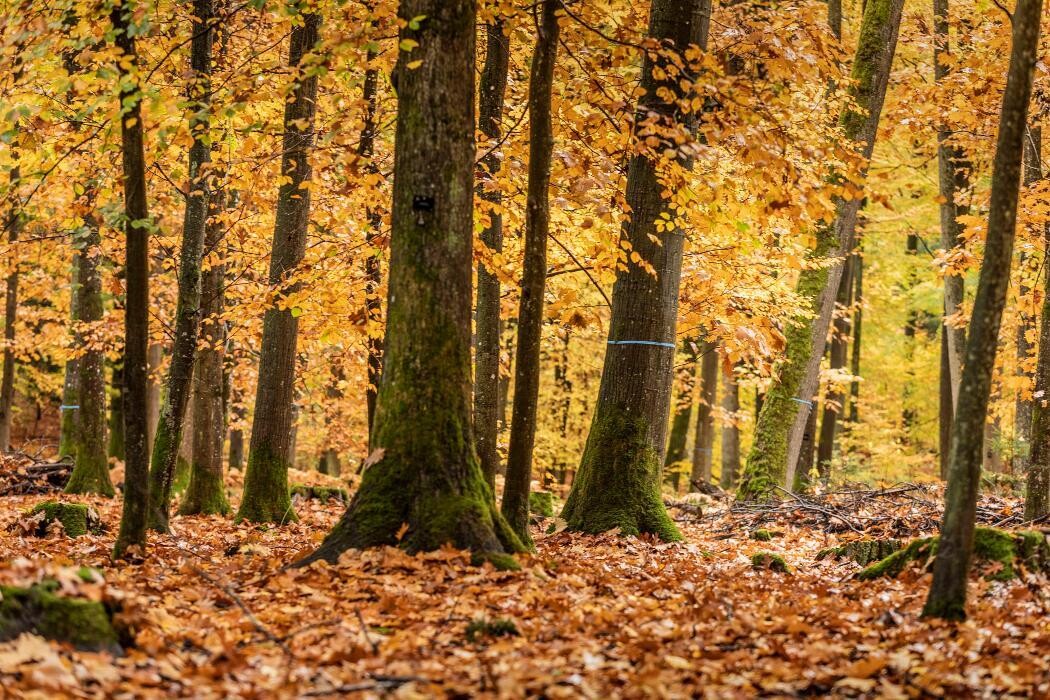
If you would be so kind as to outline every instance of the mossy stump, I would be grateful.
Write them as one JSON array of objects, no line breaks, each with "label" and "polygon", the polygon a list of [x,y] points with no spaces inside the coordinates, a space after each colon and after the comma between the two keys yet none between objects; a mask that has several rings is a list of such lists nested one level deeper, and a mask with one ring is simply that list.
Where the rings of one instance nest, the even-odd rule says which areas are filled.
[{"label": "mossy stump", "polygon": [[101,519],[97,511],[85,504],[73,503],[66,503],[52,500],[39,503],[27,514],[32,518],[38,518],[37,528],[34,533],[38,536],[45,536],[51,524],[57,521],[61,523],[65,533],[70,537],[78,537],[89,533],[98,534],[104,530]]},{"label": "mossy stump", "polygon": [[69,643],[80,650],[120,652],[120,647],[118,635],[112,624],[110,614],[101,602],[80,598],[62,597],[56,594],[59,585],[53,581],[46,581],[27,588],[0,586],[0,641],[7,641],[27,632],[37,634],[51,640]]},{"label": "mossy stump", "polygon": [[849,559],[863,567],[873,562],[881,560],[901,550],[902,544],[899,540],[893,539],[882,540],[865,539],[848,542],[842,545],[821,550],[815,557],[819,561],[828,558],[837,559]]},{"label": "mossy stump", "polygon": [[297,497],[303,500],[317,500],[321,501],[338,500],[344,503],[349,503],[349,497],[346,489],[339,487],[335,487],[313,486],[301,484],[293,484],[290,489],[291,498]]},{"label": "mossy stump", "polygon": [[[984,579],[996,581],[1007,581],[1019,577],[1021,569],[1050,572],[1050,542],[1047,535],[1039,531],[1008,531],[978,526],[974,533],[973,565],[985,569]],[[939,537],[916,539],[906,547],[858,572],[856,578],[862,580],[870,580],[885,576],[896,577],[914,561],[927,566],[936,555]]]},{"label": "mossy stump", "polygon": [[553,493],[546,491],[533,491],[529,493],[529,509],[532,514],[548,518],[554,516],[554,508]]},{"label": "mossy stump", "polygon": [[751,556],[752,568],[760,570],[767,570],[782,573],[789,573],[789,569],[784,559],[779,555],[768,552],[759,552]]}]

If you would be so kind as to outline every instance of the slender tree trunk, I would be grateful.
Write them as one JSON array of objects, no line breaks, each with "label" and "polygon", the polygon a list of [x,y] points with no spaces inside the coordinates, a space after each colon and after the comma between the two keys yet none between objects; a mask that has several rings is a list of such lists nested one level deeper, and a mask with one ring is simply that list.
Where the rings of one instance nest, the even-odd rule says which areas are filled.
[{"label": "slender tree trunk", "polygon": [[525,548],[494,505],[476,453],[471,421],[471,306],[474,139],[474,54],[476,7],[474,0],[401,0],[398,15],[405,20],[400,40],[416,42],[412,52],[402,52],[396,69],[399,97],[394,174],[387,330],[384,345],[384,372],[377,401],[373,458],[347,511],[318,550],[299,563],[323,559],[334,562],[345,549],[398,544],[409,551],[431,550],[450,543],[506,568],[517,566],[508,554]]},{"label": "slender tree trunk", "polygon": [[952,330],[942,323],[941,333],[940,386],[939,419],[939,458],[940,478],[945,481],[948,476],[953,417],[954,411],[951,381],[949,344],[948,335]]},{"label": "slender tree trunk", "polygon": [[[258,384],[242,501],[237,514],[237,520],[284,523],[297,519],[290,499],[287,474],[293,421],[292,408],[294,397],[298,319],[291,309],[270,308],[265,312]],[[313,147],[317,92],[317,74],[306,69],[307,55],[318,40],[321,17],[310,13],[292,31],[289,64],[298,79],[292,97],[285,105],[282,174],[286,181],[279,190],[271,259],[269,282],[272,287],[285,286],[304,257],[308,230],[310,201],[308,185],[311,176],[310,153]],[[287,292],[295,294],[298,284],[287,285]]]},{"label": "slender tree trunk", "polygon": [[76,346],[83,351],[78,361],[77,412],[77,427],[73,450],[75,458],[74,468],[65,490],[73,494],[96,493],[108,496],[114,495],[114,489],[109,476],[106,435],[106,409],[105,356],[96,336],[97,325],[103,318],[102,283],[99,267],[101,240],[98,221],[91,214],[77,238],[79,268],[78,272],[79,288],[76,296],[78,324],[75,339]]},{"label": "slender tree trunk", "polygon": [[850,362],[851,374],[854,378],[851,382],[850,391],[849,411],[850,421],[854,425],[858,422],[860,377],[861,363],[863,312],[863,273],[864,259],[862,251],[858,250],[854,255],[854,274],[856,282],[854,295],[853,332],[853,342]]},{"label": "slender tree trunk", "polygon": [[739,395],[739,388],[734,372],[730,369],[723,372],[723,389],[722,408],[726,416],[726,421],[721,428],[721,460],[722,464],[721,479],[721,485],[723,489],[730,489],[734,487],[739,474],[740,464],[740,432],[736,421],[740,410]]},{"label": "slender tree trunk", "polygon": [[[61,460],[68,456],[75,460],[77,418],[79,387],[78,358],[72,358],[66,361],[62,400],[60,411],[60,431],[58,455]],[[77,310],[77,300],[79,284],[80,251],[74,250],[70,290],[70,318],[71,328],[76,328],[78,319]],[[72,347],[76,347],[76,337],[74,332],[71,338]]]},{"label": "slender tree trunk", "polygon": [[[842,370],[846,364],[850,332],[850,310],[853,287],[853,269],[858,258],[851,256],[847,260],[837,299],[838,308],[833,327],[829,365],[831,370]],[[825,399],[817,452],[817,469],[822,484],[826,486],[829,481],[837,430],[838,416],[844,410],[846,397],[840,390],[829,390]]]},{"label": "slender tree trunk", "polygon": [[118,63],[121,79],[122,175],[125,211],[124,224],[126,243],[125,277],[126,289],[124,370],[125,374],[124,410],[126,451],[123,513],[113,556],[118,559],[130,555],[143,555],[147,540],[149,455],[147,448],[148,371],[147,358],[149,339],[149,235],[152,225],[148,215],[141,110],[142,92],[140,88],[134,37],[128,31],[130,10],[121,2],[114,7],[111,16],[117,46],[125,58]]},{"label": "slender tree trunk", "polygon": [[536,426],[540,371],[540,348],[543,325],[543,307],[547,266],[547,241],[550,218],[549,195],[551,160],[554,142],[551,118],[551,98],[559,35],[558,11],[562,0],[543,0],[537,24],[538,33],[531,66],[529,96],[530,144],[525,236],[525,252],[518,317],[518,335],[513,406],[506,478],[501,510],[508,523],[526,545],[532,545],[529,530],[529,497]]},{"label": "slender tree trunk", "polygon": [[164,345],[158,342],[154,342],[149,345],[148,352],[148,374],[149,378],[147,404],[148,426],[147,445],[151,455],[155,442],[157,428],[160,418],[161,396],[161,384],[159,379],[160,371],[164,356]]},{"label": "slender tree trunk", "polygon": [[[1014,459],[1011,471],[1018,474],[1028,474],[1030,468],[1031,438],[1034,404],[1032,399],[1017,391],[1015,403],[1014,432]],[[1030,358],[1036,352],[1036,346],[1029,341],[1029,334],[1036,329],[1035,316],[1027,311],[1026,304],[1022,302],[1016,338],[1017,374],[1024,377],[1028,374],[1025,368]],[[1041,138],[1040,127],[1030,126],[1025,135],[1023,158],[1023,184],[1029,188],[1042,179],[1041,156],[1041,147],[1036,145],[1036,139]],[[1021,279],[1018,294],[1022,300],[1032,293],[1032,285],[1036,284],[1040,271],[1037,259],[1022,252],[1020,256]]]},{"label": "slender tree trunk", "polygon": [[702,341],[699,367],[700,379],[700,394],[690,482],[690,490],[695,490],[702,485],[710,484],[712,479],[713,451],[715,436],[714,410],[717,398],[717,381],[719,372],[717,346],[709,341]]},{"label": "slender tree trunk", "polygon": [[123,412],[124,377],[123,366],[119,359],[111,363],[111,380],[110,385],[109,408],[108,455],[121,461],[125,459],[124,419]]},{"label": "slender tree trunk", "polygon": [[1027,114],[1037,54],[1042,1],[1038,0],[1018,0],[1013,16],[1012,48],[1007,83],[1003,97],[993,174],[985,249],[971,321],[954,425],[950,470],[938,551],[933,566],[933,580],[923,615],[949,619],[964,619],[968,575],[972,553],[981,463],[982,441],[1002,313],[1009,283]]},{"label": "slender tree trunk", "polygon": [[[223,447],[226,427],[224,366],[225,360],[226,330],[222,317],[224,309],[225,265],[222,258],[218,258],[202,274],[201,286],[202,346],[198,352],[193,376],[192,433],[191,469],[187,490],[180,504],[180,514],[228,514],[230,510],[223,479]],[[210,209],[211,215],[206,231],[205,247],[206,257],[221,250],[224,231],[222,222],[217,218],[225,204],[222,192],[217,190],[212,193]]]},{"label": "slender tree trunk", "polygon": [[[941,246],[944,250],[951,251],[962,246],[963,227],[958,218],[967,214],[970,207],[959,199],[968,186],[968,168],[963,151],[950,141],[951,133],[947,127],[942,125],[937,132]],[[949,33],[949,0],[933,0],[934,26],[934,77],[937,82],[943,81],[951,69],[946,59],[950,52]],[[962,327],[948,327],[948,366],[954,406],[958,402],[959,384],[962,374],[962,365],[966,344],[966,330]],[[964,299],[964,280],[961,275],[947,274],[944,281],[945,315],[951,316],[957,313]]]},{"label": "slender tree trunk", "polygon": [[[211,145],[210,125],[213,22],[214,9],[212,0],[194,0],[194,19],[192,24],[191,57],[189,93],[193,111],[189,125],[193,140],[189,154],[188,182],[182,238],[178,284],[178,294],[172,357],[166,384],[166,390],[152,455],[150,475],[150,506],[148,520],[151,528],[163,532],[169,531],[169,512],[187,409],[193,386],[194,366],[201,320],[201,265],[209,208]],[[221,373],[217,384],[221,389]]]},{"label": "slender tree trunk", "polygon": [[[814,317],[811,322],[787,328],[786,359],[779,365],[777,381],[770,387],[756,425],[754,441],[737,496],[743,500],[767,500],[773,497],[775,487],[782,484],[793,485],[794,472],[819,379],[819,370],[843,267],[841,261],[831,267],[802,271],[796,292],[810,304]],[[864,12],[849,91],[859,109],[848,111],[840,118],[844,133],[864,158],[870,160],[896,46],[903,0],[870,0]],[[834,224],[820,227],[816,233],[817,242],[811,256],[818,259],[848,256],[853,246],[856,223],[861,201],[856,196],[848,201],[837,199]]]},{"label": "slender tree trunk", "polygon": [[[625,534],[653,533],[665,540],[680,539],[679,531],[665,511],[660,491],[660,478],[673,379],[677,313],[684,234],[677,229],[658,234],[655,223],[668,206],[662,195],[657,163],[642,151],[632,157],[628,169],[625,199],[631,214],[621,234],[624,244],[652,267],[656,274],[633,262],[618,270],[614,286],[608,340],[597,405],[582,459],[562,514],[572,530],[596,533],[618,528]],[[710,0],[653,0],[650,11],[649,38],[683,54],[691,44],[706,50]],[[657,119],[666,125],[677,121],[677,99],[684,87],[665,73],[656,56],[647,53],[643,62],[641,86],[644,92],[637,104],[634,127],[636,139],[654,138],[646,123]],[[684,159],[680,164],[688,168],[692,164]]]},{"label": "slender tree trunk", "polygon": [[[13,203],[4,227],[7,231],[10,255],[14,259],[14,264],[6,279],[5,299],[3,369],[0,378],[0,452],[7,452],[11,449],[10,438],[13,414],[15,367],[14,345],[15,339],[15,327],[18,309],[19,255],[16,245],[24,220],[24,215],[16,204]],[[10,181],[13,202],[17,202],[20,177],[18,166],[11,170]]]},{"label": "slender tree trunk", "polygon": [[673,469],[671,480],[673,491],[678,494],[682,464],[687,458],[686,448],[692,411],[695,369],[697,360],[694,343],[691,339],[685,339],[682,344],[686,360],[684,368],[677,372],[676,383],[678,392],[674,400],[674,409],[667,449],[664,462],[665,469]]},{"label": "slender tree trunk", "polygon": [[814,467],[817,432],[817,421],[818,407],[815,400],[814,405],[808,409],[808,416],[801,442],[800,454],[794,476],[793,491],[798,492],[803,492],[809,489],[812,479],[812,472]]},{"label": "slender tree trunk", "polygon": [[[495,477],[500,467],[498,446],[501,379],[500,372],[500,342],[501,338],[500,285],[498,278],[479,263],[477,267],[477,291],[476,306],[474,416],[477,449],[485,479],[495,493]],[[485,135],[489,150],[482,159],[477,170],[477,189],[480,197],[491,205],[489,223],[481,233],[481,242],[494,251],[502,251],[503,239],[501,206],[502,194],[492,183],[501,168],[502,158],[495,147],[501,136],[501,122],[504,105],[510,54],[510,36],[504,32],[503,21],[497,20],[486,25],[486,54],[479,87],[479,130]]]},{"label": "slender tree trunk", "polygon": [[[1038,400],[1034,401],[1032,411],[1031,444],[1032,449],[1027,478],[1025,505],[1025,520],[1033,520],[1050,514],[1050,397],[1050,325],[1050,274],[1046,274],[1042,299],[1035,394]],[[1030,128],[1025,140],[1026,180],[1032,181],[1042,179],[1041,162],[1041,128]],[[1046,251],[1050,251],[1050,226],[1046,226],[1043,232]],[[1038,172],[1028,172],[1038,168]]]},{"label": "slender tree trunk", "polygon": [[[229,455],[228,460],[230,469],[242,470],[244,466],[244,435],[243,431],[240,427],[236,427],[230,430],[229,441]],[[239,425],[243,423],[247,416],[247,411],[243,404],[242,400],[239,398],[232,402],[232,414],[235,422]]]}]

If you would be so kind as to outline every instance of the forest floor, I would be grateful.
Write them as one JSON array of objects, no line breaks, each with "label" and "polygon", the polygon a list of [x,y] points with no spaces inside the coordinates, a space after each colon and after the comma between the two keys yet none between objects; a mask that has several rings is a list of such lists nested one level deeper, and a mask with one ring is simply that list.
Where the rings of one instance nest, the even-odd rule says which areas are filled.
[{"label": "forest floor", "polygon": [[[728,697],[830,695],[846,697],[1047,697],[1050,693],[1050,589],[1045,578],[1031,573],[1008,584],[971,579],[971,619],[959,625],[919,620],[930,577],[917,566],[895,580],[855,581],[856,563],[814,558],[820,549],[865,536],[909,538],[934,531],[940,494],[936,487],[907,486],[898,491],[859,491],[813,503],[789,502],[779,508],[733,512],[713,498],[672,509],[686,537],[682,543],[661,544],[608,533],[594,538],[535,529],[536,551],[516,573],[472,567],[466,554],[450,549],[412,557],[394,548],[347,553],[336,567],[320,563],[299,571],[281,568],[315,546],[342,512],[341,503],[299,502],[299,522],[267,530],[218,517],[176,517],[173,536],[153,536],[148,559],[137,566],[113,566],[108,558],[121,513],[118,499],[78,498],[96,509],[107,529],[102,535],[29,537],[19,531],[26,510],[50,495],[0,496],[0,583],[25,585],[47,578],[57,578],[68,592],[119,602],[135,643],[122,656],[82,652],[26,634],[0,646],[0,696],[31,697],[466,697]],[[1008,525],[1019,517],[1016,499],[987,496],[982,502],[981,520]],[[754,569],[749,556],[763,550],[784,556],[789,572]],[[85,583],[73,573],[80,564],[98,568],[105,582]],[[751,539],[758,526],[774,535],[767,543]]]}]

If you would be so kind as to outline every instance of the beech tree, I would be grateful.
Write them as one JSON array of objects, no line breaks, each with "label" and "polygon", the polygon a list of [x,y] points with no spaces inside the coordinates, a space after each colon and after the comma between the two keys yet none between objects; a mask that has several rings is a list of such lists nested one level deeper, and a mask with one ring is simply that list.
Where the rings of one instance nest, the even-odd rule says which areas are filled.
[{"label": "beech tree", "polygon": [[[626,201],[631,213],[621,235],[634,251],[655,270],[655,275],[637,263],[618,270],[613,290],[609,334],[597,405],[581,462],[561,516],[571,529],[595,533],[619,527],[626,534],[652,533],[667,541],[681,538],[677,528],[666,513],[660,493],[660,472],[663,461],[675,356],[677,311],[684,239],[681,231],[675,229],[656,236],[656,221],[667,209],[654,160],[644,152],[634,154],[628,167]],[[706,0],[653,0],[648,35],[664,48],[684,53],[690,45],[706,48],[710,3]],[[636,107],[634,129],[638,140],[653,136],[651,122],[657,121],[663,128],[688,115],[680,115],[676,98],[684,93],[676,71],[666,70],[655,53],[647,52],[642,65],[642,94]]]},{"label": "beech tree", "polygon": [[24,223],[24,213],[17,204],[20,181],[20,169],[17,165],[10,170],[9,180],[12,204],[4,221],[4,229],[7,234],[7,239],[15,258],[15,264],[7,276],[5,287],[3,368],[0,377],[0,453],[6,452],[11,448],[10,441],[14,395],[15,363],[14,347],[16,318],[18,310],[18,291],[19,277],[18,254],[14,247]]},{"label": "beech tree", "polygon": [[1009,282],[1021,173],[1023,146],[1039,37],[1042,0],[1018,0],[1012,18],[1012,45],[1007,82],[1002,102],[994,165],[985,248],[971,320],[956,409],[944,515],[937,554],[933,567],[933,579],[922,615],[949,619],[965,619],[967,579],[972,556],[985,424],[1002,314]]},{"label": "beech tree", "polygon": [[[1039,399],[1033,401],[1032,412],[1031,438],[1032,452],[1028,467],[1025,501],[1025,520],[1035,520],[1050,514],[1050,410],[1043,404],[1050,391],[1050,274],[1044,280],[1044,290],[1039,331],[1035,394]],[[1025,180],[1032,184],[1042,179],[1041,157],[1042,149],[1042,128],[1030,128],[1024,142]],[[1050,250],[1050,226],[1044,226],[1044,240]]]},{"label": "beech tree", "polygon": [[316,551],[299,562],[303,564],[319,559],[334,561],[346,549],[398,544],[410,551],[435,549],[450,542],[502,567],[517,567],[510,554],[526,548],[496,508],[478,461],[471,423],[470,339],[474,146],[474,53],[476,8],[474,0],[403,0],[399,7],[402,46],[412,45],[412,52],[402,51],[396,70],[399,100],[396,132],[387,328],[384,345],[384,370],[377,400],[372,453],[360,486],[341,519]]}]

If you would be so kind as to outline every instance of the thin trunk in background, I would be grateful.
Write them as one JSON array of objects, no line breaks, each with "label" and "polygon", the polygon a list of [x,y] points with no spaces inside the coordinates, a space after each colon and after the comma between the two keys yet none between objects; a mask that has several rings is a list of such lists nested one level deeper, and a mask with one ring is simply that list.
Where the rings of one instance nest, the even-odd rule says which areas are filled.
[{"label": "thin trunk in background", "polygon": [[[475,381],[473,402],[476,446],[486,480],[495,494],[495,477],[500,467],[498,440],[501,418],[500,340],[501,336],[500,301],[500,280],[480,263],[477,267],[477,281],[475,315]],[[476,187],[480,198],[490,204],[489,222],[480,235],[481,241],[494,252],[501,252],[503,245],[502,216],[502,194],[494,184],[502,164],[502,157],[495,146],[501,137],[501,123],[504,106],[510,55],[510,38],[501,19],[486,24],[486,54],[480,80],[478,129],[485,137],[486,152],[478,165]]]},{"label": "thin trunk in background", "polygon": [[14,344],[18,305],[19,265],[19,252],[16,245],[21,230],[24,225],[24,214],[17,204],[19,197],[20,171],[17,164],[10,170],[10,186],[12,205],[4,226],[8,234],[9,256],[15,261],[6,279],[4,322],[4,343],[2,376],[0,376],[0,452],[10,451],[10,438],[13,414],[15,367]]},{"label": "thin trunk in background", "polygon": [[985,248],[971,320],[955,417],[949,476],[937,556],[933,563],[933,580],[922,615],[950,619],[965,619],[967,583],[973,550],[977,500],[980,478],[982,445],[1002,314],[1009,284],[1027,115],[1037,54],[1042,2],[1038,0],[1018,0],[1012,18],[1012,47],[1006,87],[1003,95],[993,172]]},{"label": "thin trunk in background", "polygon": [[111,375],[109,400],[108,443],[108,456],[123,461],[125,457],[124,422],[123,410],[124,378],[123,366],[119,358],[111,364]]},{"label": "thin trunk in background", "polygon": [[540,372],[540,348],[543,325],[543,311],[547,266],[547,241],[550,223],[549,195],[551,162],[554,143],[551,99],[559,35],[558,11],[562,0],[544,0],[537,9],[537,37],[530,72],[529,101],[529,157],[523,268],[518,317],[518,338],[515,373],[515,385],[505,487],[501,507],[502,514],[524,544],[531,545],[529,529],[529,496],[536,427]]},{"label": "thin trunk in background", "polygon": [[[1036,374],[1035,396],[1040,398],[1033,402],[1031,436],[1031,455],[1027,477],[1024,519],[1033,520],[1050,514],[1050,404],[1050,319],[1050,274],[1045,272],[1042,302]],[[1032,182],[1042,179],[1041,158],[1041,127],[1031,127],[1025,140],[1026,180]],[[1045,226],[1043,233],[1045,255],[1050,253],[1050,226]]]},{"label": "thin trunk in background", "polygon": [[[836,302],[837,306],[829,356],[829,368],[833,371],[845,369],[850,337],[850,308],[852,304],[853,280],[853,271],[857,258],[853,255],[847,259]],[[844,411],[846,398],[843,392],[837,389],[830,389],[825,397],[817,451],[817,469],[821,483],[824,487],[829,483],[838,425],[838,417]]]},{"label": "thin trunk in background", "polygon": [[694,341],[688,338],[681,343],[685,360],[682,367],[676,372],[675,386],[679,387],[674,399],[671,427],[664,463],[665,470],[672,470],[670,477],[673,491],[677,494],[683,465],[687,460],[687,442],[692,413],[694,388],[695,384],[694,379],[697,357]]},{"label": "thin trunk in background", "polygon": [[862,341],[863,307],[863,284],[864,260],[863,251],[858,248],[853,257],[855,282],[853,324],[853,341],[850,362],[851,374],[854,378],[850,386],[849,415],[850,423],[855,425],[858,421],[859,407],[859,400]]},{"label": "thin trunk in background", "polygon": [[161,397],[161,368],[163,363],[165,347],[163,343],[157,342],[151,342],[148,349],[148,397],[147,401],[148,409],[148,448],[151,455],[153,449],[160,417]]},{"label": "thin trunk in background", "polygon": [[[267,309],[264,319],[258,383],[242,501],[237,514],[237,520],[282,523],[297,520],[289,495],[288,475],[292,428],[298,333],[298,316],[293,309]],[[290,100],[285,105],[283,151],[281,172],[285,182],[279,188],[269,276],[270,286],[292,295],[299,287],[288,282],[305,255],[309,220],[310,194],[308,187],[311,176],[310,155],[313,147],[317,92],[317,75],[306,63],[308,55],[319,39],[320,16],[308,13],[292,31],[288,64],[296,81]]]},{"label": "thin trunk in background", "polygon": [[717,399],[717,383],[719,372],[717,347],[714,343],[704,340],[701,345],[699,366],[700,392],[690,482],[690,491],[695,490],[711,483],[713,467],[713,452],[715,437],[715,429],[714,410]]},{"label": "thin trunk in background", "polygon": [[727,490],[733,488],[736,484],[740,468],[740,430],[737,422],[740,409],[739,394],[739,386],[732,368],[723,370],[723,396],[721,406],[726,418],[721,430],[721,477],[720,484],[722,488]]},{"label": "thin trunk in background", "polygon": [[131,10],[120,1],[112,10],[111,17],[116,43],[124,58],[119,62],[122,148],[122,179],[124,195],[124,229],[126,242],[125,275],[125,350],[123,363],[125,375],[124,409],[126,458],[125,465],[124,500],[120,529],[114,547],[114,558],[144,555],[147,538],[149,455],[147,450],[148,382],[147,358],[149,339],[149,237],[152,225],[148,215],[141,102],[143,94],[140,88],[134,36],[128,31]]},{"label": "thin trunk in background", "polygon": [[[62,401],[60,408],[60,431],[58,451],[58,458],[75,457],[75,448],[77,417],[78,385],[79,381],[77,368],[78,359],[74,357],[66,361],[63,386]],[[70,290],[70,327],[75,329],[77,325],[77,297],[79,282],[80,252],[74,248]],[[76,346],[75,331],[70,337],[71,349]]]},{"label": "thin trunk in background", "polygon": [[[1017,374],[1023,377],[1029,374],[1025,367],[1035,353],[1038,346],[1029,340],[1029,336],[1036,330],[1035,315],[1029,312],[1024,299],[1031,295],[1040,273],[1039,258],[1022,252],[1020,256],[1020,283],[1018,292],[1020,313],[1016,339]],[[1024,475],[1029,473],[1031,452],[1031,438],[1034,404],[1032,397],[1024,395],[1018,390],[1015,401],[1014,434],[1014,460],[1012,466],[1013,473]],[[1041,156],[1041,146],[1036,146],[1035,139],[1041,138],[1040,127],[1030,126],[1026,133],[1024,148],[1022,183],[1027,189],[1042,179]]]},{"label": "thin trunk in background", "polygon": [[943,322],[941,326],[940,341],[941,348],[940,359],[939,392],[939,438],[938,442],[939,474],[942,481],[947,479],[950,460],[950,452],[953,415],[954,415],[953,394],[951,383],[950,360],[948,333],[952,332]]}]

